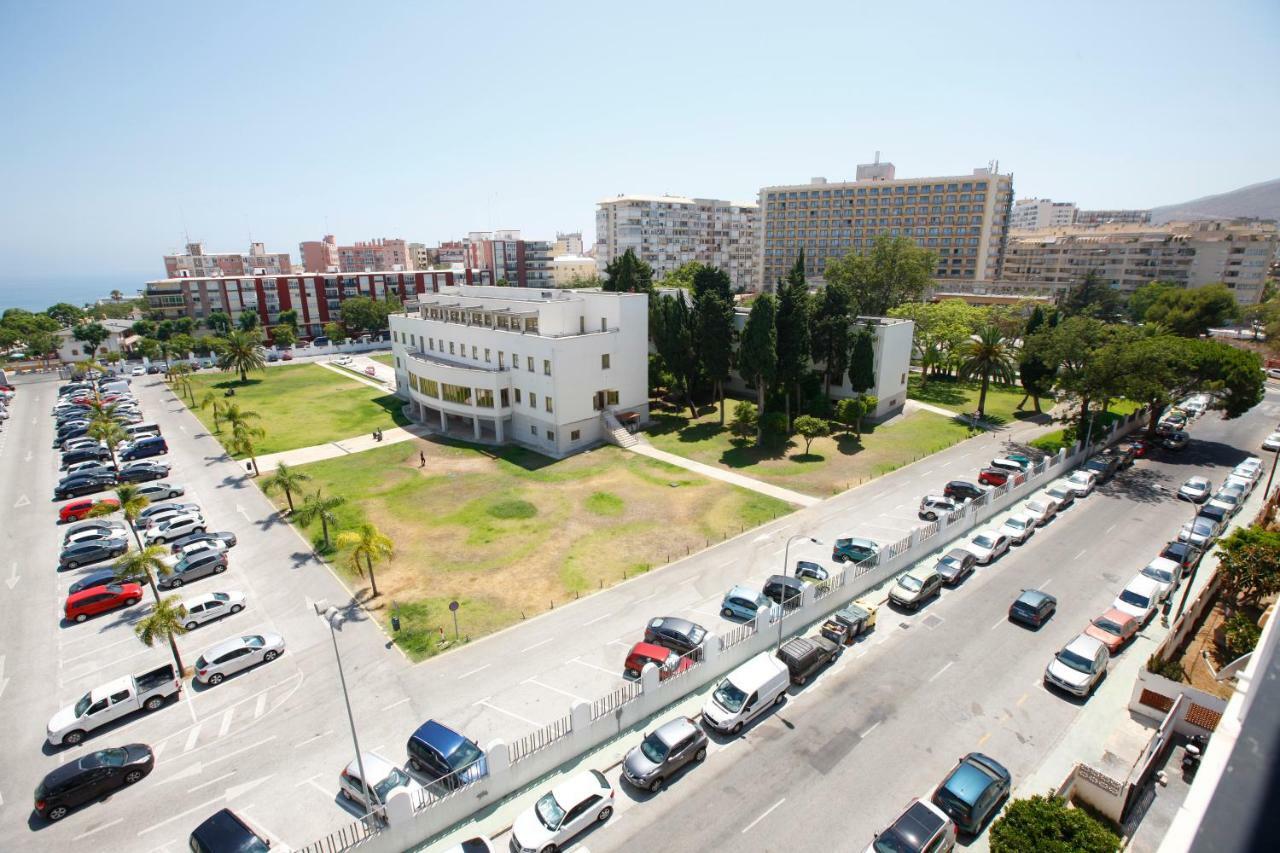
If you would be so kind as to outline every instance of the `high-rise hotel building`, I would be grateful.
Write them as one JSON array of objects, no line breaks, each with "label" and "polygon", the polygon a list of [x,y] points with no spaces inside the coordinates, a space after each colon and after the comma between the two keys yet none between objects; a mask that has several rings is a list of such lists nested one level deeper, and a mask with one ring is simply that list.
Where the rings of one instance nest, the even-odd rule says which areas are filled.
[{"label": "high-rise hotel building", "polygon": [[859,164],[854,181],[829,182],[824,178],[814,178],[807,184],[763,187],[760,191],[761,245],[758,288],[771,292],[803,248],[807,276],[811,284],[820,284],[828,258],[869,250],[879,235],[903,236],[937,253],[936,279],[970,281],[995,279],[1001,277],[1013,196],[1012,176],[989,168],[974,169],[970,176],[896,178],[893,163]]}]

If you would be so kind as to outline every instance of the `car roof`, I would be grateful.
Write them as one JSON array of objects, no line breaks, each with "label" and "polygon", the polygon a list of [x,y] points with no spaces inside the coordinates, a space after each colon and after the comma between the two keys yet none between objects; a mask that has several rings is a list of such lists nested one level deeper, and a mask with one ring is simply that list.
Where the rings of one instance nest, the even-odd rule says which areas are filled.
[{"label": "car roof", "polygon": [[910,576],[920,581],[924,581],[938,573],[933,566],[917,565],[904,574],[904,577]]},{"label": "car roof", "polygon": [[1063,651],[1070,651],[1081,656],[1090,658],[1094,656],[1100,647],[1104,646],[1101,640],[1084,633],[1080,633],[1063,648]]},{"label": "car roof", "polygon": [[758,591],[741,585],[735,585],[726,593],[726,597],[741,597],[753,601],[757,601],[761,595]]},{"label": "car roof", "polygon": [[651,734],[659,739],[666,745],[670,747],[678,743],[697,729],[688,718],[679,717],[665,723],[654,730]]},{"label": "car roof", "polygon": [[564,807],[571,807],[581,802],[591,795],[599,793],[602,787],[596,774],[592,771],[585,771],[570,778],[553,787],[552,793],[557,803]]},{"label": "car roof", "polygon": [[1177,562],[1168,558],[1157,556],[1150,561],[1146,567],[1168,571],[1176,575],[1180,570],[1180,564]]},{"label": "car roof", "polygon": [[1137,617],[1116,608],[1110,607],[1093,621],[1100,619],[1106,619],[1121,624],[1131,621],[1136,621]]},{"label": "car roof", "polygon": [[952,557],[963,560],[965,558],[974,556],[971,552],[964,548],[960,547],[955,547],[948,551],[943,557]]},{"label": "car roof", "polygon": [[1154,579],[1139,573],[1132,578],[1125,586],[1123,590],[1130,590],[1148,596],[1153,595],[1160,583]]},{"label": "car roof", "polygon": [[467,740],[463,735],[443,724],[433,719],[429,719],[419,726],[411,736],[411,740],[416,740],[433,748],[442,755],[447,756],[451,754],[462,744]]},{"label": "car roof", "polygon": [[924,501],[927,502],[944,502],[949,504],[953,504],[955,503],[954,499],[944,495],[939,495],[931,494],[925,496]]},{"label": "car roof", "polygon": [[857,537],[845,537],[840,540],[848,545],[860,547],[878,547],[876,542],[869,539]]},{"label": "car roof", "polygon": [[1022,591],[1016,600],[1034,606],[1038,606],[1053,597],[1039,590],[1033,589],[1028,589]]},{"label": "car roof", "polygon": [[940,828],[947,822],[948,818],[931,804],[921,800],[914,800],[889,828],[896,834],[915,846],[916,849],[922,849]]},{"label": "car roof", "polygon": [[654,628],[661,626],[683,634],[689,634],[697,630],[698,626],[690,620],[678,617],[656,617],[650,620],[649,627]]},{"label": "car roof", "polygon": [[971,541],[979,536],[987,536],[994,539],[999,537],[1001,535],[996,528],[985,528],[974,532],[969,541]]},{"label": "car roof", "polygon": [[[67,597],[67,603],[73,604],[79,602],[91,594],[95,594],[99,591],[107,588],[107,584],[98,586],[89,587],[72,594]],[[121,595],[130,592],[140,592],[140,586],[133,582],[121,582],[113,585],[120,587]]]},{"label": "car roof", "polygon": [[636,656],[642,656],[654,660],[665,661],[672,651],[656,644],[644,642],[637,642],[632,648],[627,657]]},{"label": "car roof", "polygon": [[247,836],[251,835],[256,837],[256,833],[229,809],[223,808],[205,820],[192,832],[192,836],[199,839],[208,850],[237,850],[242,849]]},{"label": "car roof", "polygon": [[[202,655],[206,660],[210,660],[245,645],[245,637],[256,635],[244,635],[225,640],[205,650]],[[266,634],[263,634],[264,641],[270,636]]]},{"label": "car roof", "polygon": [[941,786],[962,801],[971,805],[975,803],[985,790],[994,783],[998,775],[987,763],[982,760],[986,756],[974,753],[963,758]]},{"label": "car roof", "polygon": [[[375,783],[390,774],[396,767],[392,762],[372,752],[361,752],[361,758],[367,775],[367,781]],[[359,762],[353,758],[346,768],[346,774],[360,780],[366,778],[361,776]]]},{"label": "car roof", "polygon": [[1206,485],[1210,482],[1207,477],[1200,475],[1196,475],[1189,477],[1185,484],[1186,485],[1194,484],[1199,485]]}]

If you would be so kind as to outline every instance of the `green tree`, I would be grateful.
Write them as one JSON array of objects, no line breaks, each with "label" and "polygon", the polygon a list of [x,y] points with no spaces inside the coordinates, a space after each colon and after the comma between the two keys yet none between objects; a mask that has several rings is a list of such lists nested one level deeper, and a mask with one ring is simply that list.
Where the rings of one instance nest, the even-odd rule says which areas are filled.
[{"label": "green tree", "polygon": [[382,315],[375,301],[367,297],[355,297],[344,300],[341,304],[340,313],[342,324],[348,329],[362,331],[372,331],[378,329]]},{"label": "green tree", "polygon": [[230,333],[232,328],[232,321],[230,316],[226,312],[219,310],[215,310],[210,312],[205,318],[205,326],[217,335],[224,337]]},{"label": "green tree", "polygon": [[297,309],[290,309],[282,311],[278,314],[277,322],[282,325],[288,325],[292,330],[296,338],[299,328],[299,318]]},{"label": "green tree", "polygon": [[1128,398],[1145,402],[1149,408],[1148,434],[1154,436],[1159,417],[1167,406],[1194,392],[1213,392],[1213,407],[1219,409],[1227,419],[1238,417],[1262,401],[1266,389],[1260,359],[1256,354],[1219,341],[1164,335],[1155,335],[1109,343],[1100,353],[1104,362],[1116,362],[1115,370],[1121,377],[1121,391]]},{"label": "green tree", "polygon": [[287,348],[291,347],[295,344],[297,339],[296,332],[292,326],[287,324],[281,324],[271,328],[270,332],[274,344],[278,347]]},{"label": "green tree", "polygon": [[170,596],[155,603],[150,613],[140,619],[134,626],[135,633],[146,646],[151,647],[158,640],[167,641],[179,676],[184,672],[184,665],[177,646],[176,637],[186,632],[184,625],[187,614],[186,609],[177,596]]},{"label": "green tree", "polygon": [[118,577],[131,582],[144,582],[149,586],[155,601],[160,602],[159,593],[155,578],[159,576],[167,576],[173,571],[166,559],[168,553],[163,545],[148,545],[125,553],[116,560],[115,567]]},{"label": "green tree", "polygon": [[804,271],[804,254],[802,249],[785,280],[779,281],[776,316],[777,377],[783,389],[784,409],[788,427],[792,425],[791,410],[791,396],[795,395],[797,412],[800,408],[800,383],[810,368],[809,298]]},{"label": "green tree", "polygon": [[772,295],[765,293],[754,300],[743,332],[737,358],[741,375],[756,387],[758,416],[756,439],[757,446],[763,442],[763,422],[765,415],[765,399],[768,389],[775,380],[777,364],[776,302]]},{"label": "green tree", "polygon": [[949,299],[936,302],[916,302],[906,303],[891,310],[888,316],[914,321],[914,352],[922,367],[922,383],[931,375],[951,373],[957,363],[960,350],[986,319],[987,315],[983,308],[969,305],[961,299]]},{"label": "green tree", "polygon": [[992,325],[979,330],[976,337],[967,344],[962,353],[963,360],[960,366],[960,377],[967,380],[978,377],[982,380],[977,413],[979,418],[985,417],[985,404],[990,381],[993,377],[999,382],[1013,385],[1016,366],[1015,351],[1011,343],[1003,336],[998,328]]},{"label": "green tree", "polygon": [[1082,809],[1069,807],[1064,799],[1051,793],[1011,801],[1002,814],[991,826],[989,836],[991,853],[1026,853],[1031,850],[1040,853],[1114,853],[1121,849],[1121,839],[1107,827]]},{"label": "green tree", "polygon": [[601,288],[602,284],[602,279],[597,275],[591,275],[585,276],[578,274],[574,274],[568,279],[557,286],[562,289],[574,289]]},{"label": "green tree", "polygon": [[710,289],[695,297],[695,319],[697,330],[697,351],[702,372],[712,384],[720,412],[720,426],[725,426],[726,408],[723,386],[730,376],[736,333],[733,305],[716,290]]},{"label": "green tree", "polygon": [[1083,428],[1087,422],[1090,404],[1093,399],[1114,395],[1120,388],[1106,388],[1106,379],[1113,371],[1094,370],[1097,355],[1116,332],[1095,317],[1074,316],[1043,328],[1024,343],[1023,355],[1037,355],[1046,365],[1055,369],[1055,386],[1080,402],[1079,426]]},{"label": "green tree", "polygon": [[285,494],[290,514],[294,512],[292,495],[295,491],[300,492],[304,484],[311,480],[310,475],[290,467],[285,462],[281,461],[272,475],[261,483],[263,490],[268,493],[281,491]]},{"label": "green tree", "polygon": [[692,289],[694,294],[695,302],[712,291],[732,307],[734,303],[731,281],[727,273],[719,267],[699,264],[692,277]]},{"label": "green tree", "polygon": [[841,283],[828,281],[810,315],[810,347],[813,361],[822,367],[825,397],[830,398],[830,388],[833,381],[843,384],[843,377],[848,367],[848,358],[850,346],[850,325],[856,313],[849,287]]},{"label": "green tree", "polygon": [[847,427],[851,427],[855,430],[855,434],[860,438],[863,418],[874,412],[879,402],[878,398],[873,395],[861,395],[857,397],[841,399],[836,405],[835,414],[836,420]]},{"label": "green tree", "polygon": [[1223,649],[1231,660],[1235,660],[1253,651],[1260,639],[1261,631],[1257,623],[1248,613],[1238,612],[1222,622],[1223,636]]},{"label": "green tree", "polygon": [[1224,284],[1215,284],[1190,290],[1180,289],[1167,291],[1159,295],[1146,311],[1145,322],[1157,323],[1178,335],[1185,337],[1199,337],[1207,334],[1210,328],[1223,325],[1241,315],[1233,294]]},{"label": "green tree", "polygon": [[322,526],[322,539],[326,550],[331,548],[329,533],[329,525],[337,523],[337,518],[333,511],[346,502],[344,497],[333,495],[324,497],[318,488],[315,493],[307,495],[302,505],[294,512],[294,517],[300,525],[308,526],[314,521],[319,520]]},{"label": "green tree", "polygon": [[874,335],[868,328],[860,327],[853,332],[849,358],[849,377],[852,390],[861,394],[875,386],[874,354]]},{"label": "green tree", "polygon": [[337,536],[337,547],[350,549],[348,555],[348,565],[355,571],[363,575],[366,569],[371,585],[371,598],[378,595],[373,567],[375,561],[390,558],[393,554],[393,541],[371,523],[362,523],[355,531],[344,531]]},{"label": "green tree", "polygon": [[345,342],[348,336],[345,328],[341,323],[335,322],[328,322],[323,327],[324,335],[329,338],[332,343],[337,344]]},{"label": "green tree", "polygon": [[248,424],[252,421],[259,420],[261,416],[256,412],[251,410],[241,409],[239,405],[233,402],[224,402],[222,405],[222,419],[230,425],[233,430],[244,425]]},{"label": "green tree", "polygon": [[652,268],[648,263],[638,258],[632,249],[628,249],[624,254],[606,265],[603,290],[612,292],[649,293],[652,289]]},{"label": "green tree", "polygon": [[692,291],[695,275],[704,267],[699,261],[690,261],[681,265],[664,276],[660,281],[661,286],[665,288],[677,288]]},{"label": "green tree", "polygon": [[93,322],[76,325],[71,333],[74,339],[83,343],[86,356],[93,357],[98,353],[99,348],[110,336],[110,332],[101,324]]},{"label": "green tree", "polygon": [[43,358],[47,363],[57,348],[57,339],[52,332],[41,329],[35,329],[24,334],[24,341],[28,356],[35,358]]},{"label": "green tree", "polygon": [[1165,294],[1183,289],[1181,284],[1163,281],[1153,281],[1136,289],[1128,298],[1127,307],[1129,318],[1136,323],[1145,322],[1147,312],[1152,305]]},{"label": "green tree", "polygon": [[77,323],[85,317],[85,312],[80,308],[67,302],[59,302],[47,309],[44,313],[58,323],[60,327],[69,327]]},{"label": "green tree", "polygon": [[1230,535],[1219,541],[1219,558],[1218,571],[1224,595],[1241,605],[1254,605],[1280,591],[1280,532],[1268,531],[1256,525],[1246,528],[1237,528]]},{"label": "green tree", "polygon": [[732,419],[730,423],[730,429],[733,434],[741,438],[750,438],[756,435],[759,427],[758,422],[758,412],[756,406],[748,401],[737,401],[735,405]]},{"label": "green tree", "polygon": [[1121,314],[1122,301],[1118,292],[1102,279],[1100,270],[1089,270],[1077,286],[1070,291],[1062,302],[1061,309],[1065,316],[1082,316],[1103,319],[1113,319]]},{"label": "green tree", "polygon": [[699,361],[695,340],[694,318],[690,310],[687,295],[683,292],[675,296],[662,294],[653,303],[651,328],[654,344],[666,367],[676,379],[685,397],[692,419],[697,419],[697,411],[692,395],[698,381]]},{"label": "green tree", "polygon": [[129,483],[120,483],[114,490],[116,500],[119,504],[118,508],[107,504],[97,504],[88,512],[88,517],[101,517],[120,511],[133,534],[140,553],[144,548],[136,523],[140,514],[150,503],[149,499],[140,493],[139,487],[135,484]]},{"label": "green tree", "polygon": [[199,405],[201,409],[211,409],[215,433],[220,433],[220,421],[224,403],[225,397],[212,390],[208,390],[202,395]]},{"label": "green tree", "polygon": [[859,311],[869,316],[884,316],[892,309],[906,302],[918,301],[930,285],[937,265],[937,255],[932,251],[919,247],[910,238],[880,235],[866,255],[854,249],[842,258],[830,258],[823,275],[828,284],[834,282],[848,286],[853,303],[859,307]]},{"label": "green tree", "polygon": [[263,428],[242,422],[233,426],[230,447],[233,453],[248,457],[253,468],[255,477],[260,474],[256,461],[256,441],[264,437],[265,433]]},{"label": "green tree", "polygon": [[254,332],[260,327],[260,318],[256,310],[244,310],[239,314],[236,325],[241,332],[247,333]]},{"label": "green tree", "polygon": [[246,382],[248,370],[264,371],[266,363],[265,355],[260,338],[256,332],[236,330],[227,334],[221,345],[219,355],[219,368],[225,372],[239,371],[241,384]]},{"label": "green tree", "polygon": [[179,332],[173,335],[168,342],[172,351],[182,358],[187,358],[197,348],[196,340],[191,334]]},{"label": "green tree", "polygon": [[87,435],[104,443],[108,450],[110,456],[112,468],[117,470],[118,464],[116,453],[116,448],[120,443],[128,440],[129,435],[114,414],[114,406],[111,406],[112,412],[92,419],[86,431]]},{"label": "green tree", "polygon": [[795,419],[793,426],[795,430],[805,441],[805,456],[809,454],[812,441],[816,438],[830,435],[830,426],[826,420],[807,415],[801,415]]}]

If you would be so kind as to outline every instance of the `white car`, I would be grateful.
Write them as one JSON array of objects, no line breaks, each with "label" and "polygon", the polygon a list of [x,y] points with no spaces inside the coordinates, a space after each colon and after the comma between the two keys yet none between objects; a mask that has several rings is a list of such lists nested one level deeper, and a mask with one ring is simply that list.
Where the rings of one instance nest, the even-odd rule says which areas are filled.
[{"label": "white car", "polygon": [[186,612],[183,624],[187,630],[192,630],[203,624],[243,610],[247,601],[244,592],[234,590],[227,592],[217,592],[191,597],[181,603]]},{"label": "white car", "polygon": [[994,529],[987,529],[978,532],[963,547],[975,556],[979,564],[986,565],[998,558],[1008,550],[1010,545],[1010,537],[1006,534]]},{"label": "white car", "polygon": [[1029,513],[1016,513],[1006,518],[999,530],[999,533],[1007,536],[1014,543],[1021,545],[1034,533],[1038,524],[1037,517]]},{"label": "white car", "polygon": [[183,495],[185,491],[184,487],[166,482],[152,482],[137,485],[137,493],[153,502],[166,500]]},{"label": "white car", "polygon": [[198,513],[181,513],[153,523],[142,536],[146,544],[164,544],[178,538],[194,533],[204,532],[206,528],[206,523],[202,515]]},{"label": "white car", "polygon": [[1119,595],[1114,599],[1112,607],[1135,617],[1141,625],[1145,625],[1153,615],[1159,602],[1160,590],[1160,582],[1143,574],[1139,574],[1133,577]]},{"label": "white car", "polygon": [[197,660],[195,666],[196,671],[195,678],[202,683],[212,686],[220,684],[226,677],[261,663],[273,661],[285,651],[285,643],[281,636],[272,632],[229,639],[208,649]]},{"label": "white car", "polygon": [[1201,476],[1192,476],[1178,489],[1177,498],[1197,503],[1202,503],[1208,498],[1212,490],[1212,483],[1208,478]]},{"label": "white car", "polygon": [[342,772],[339,779],[339,794],[347,800],[360,805],[363,813],[376,810],[385,805],[393,795],[401,791],[412,795],[422,791],[422,786],[407,773],[384,758],[372,752],[361,752],[361,759],[367,779],[368,793],[360,775],[361,762],[353,759]]},{"label": "white car", "polygon": [[128,535],[126,530],[122,527],[94,527],[70,533],[64,540],[64,547],[83,542],[107,539],[127,539]]},{"label": "white car", "polygon": [[1181,579],[1181,566],[1176,561],[1162,557],[1156,557],[1142,569],[1141,574],[1157,581],[1160,585],[1159,600],[1163,601],[1179,587]]},{"label": "white car", "polygon": [[1202,516],[1198,516],[1190,522],[1185,523],[1181,528],[1178,535],[1178,541],[1187,542],[1204,551],[1208,549],[1221,533],[1221,526],[1214,520]]},{"label": "white car", "polygon": [[1092,471],[1076,470],[1062,481],[1066,486],[1074,491],[1077,495],[1081,497],[1089,495],[1093,490],[1096,484],[1097,476]]},{"label": "white car", "polygon": [[1051,484],[1044,490],[1044,494],[1057,502],[1057,508],[1059,512],[1071,506],[1074,502],[1076,497],[1076,493],[1074,489],[1066,483],[1065,479],[1060,479]]},{"label": "white car", "polygon": [[1109,657],[1107,646],[1100,640],[1085,634],[1080,634],[1058,652],[1048,665],[1044,674],[1044,682],[1079,697],[1087,697],[1106,674]]},{"label": "white car", "polygon": [[1231,475],[1236,476],[1248,477],[1256,482],[1260,478],[1263,468],[1263,464],[1261,459],[1257,457],[1249,457],[1237,465]]},{"label": "white car", "polygon": [[1270,451],[1280,451],[1280,432],[1272,432],[1262,443],[1262,449]]},{"label": "white car", "polygon": [[129,372],[133,376],[144,376],[146,373],[145,368],[140,365],[135,367]]},{"label": "white car", "polygon": [[1058,507],[1057,501],[1043,493],[1033,497],[1020,506],[1017,511],[1022,514],[1030,515],[1035,518],[1038,526],[1045,526],[1056,514]]},{"label": "white car", "polygon": [[1226,512],[1228,517],[1235,515],[1243,505],[1246,495],[1245,490],[1238,486],[1229,486],[1225,485],[1207,502],[1206,506],[1221,508]]},{"label": "white car", "polygon": [[353,363],[353,359],[349,356],[344,355],[334,359],[334,363],[341,365],[349,365]]},{"label": "white car", "polygon": [[556,786],[516,819],[512,828],[511,850],[521,853],[542,853],[564,847],[569,840],[595,823],[607,821],[613,813],[614,791],[602,773],[593,769],[574,776]]},{"label": "white car", "polygon": [[1238,488],[1242,494],[1242,500],[1250,494],[1257,483],[1247,476],[1238,475],[1233,472],[1224,482],[1222,489],[1234,489]]},{"label": "white car", "polygon": [[65,469],[64,476],[70,476],[77,473],[96,470],[110,471],[109,465],[101,461],[93,460],[89,460],[83,462],[75,463]]}]

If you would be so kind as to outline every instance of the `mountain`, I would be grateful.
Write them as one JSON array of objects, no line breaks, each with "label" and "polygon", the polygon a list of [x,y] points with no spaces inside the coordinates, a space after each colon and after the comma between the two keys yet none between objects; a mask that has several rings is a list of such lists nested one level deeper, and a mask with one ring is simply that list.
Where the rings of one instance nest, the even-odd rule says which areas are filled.
[{"label": "mountain", "polygon": [[1152,208],[1152,221],[1157,224],[1171,221],[1219,218],[1248,217],[1264,219],[1280,220],[1280,178],[1251,185],[1225,193],[1207,196],[1182,203]]}]

